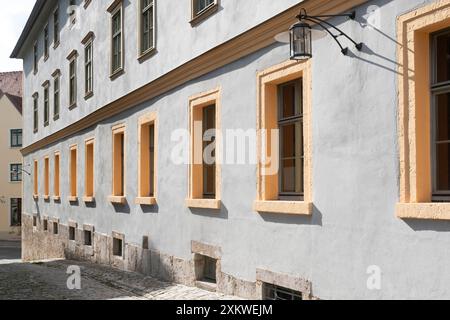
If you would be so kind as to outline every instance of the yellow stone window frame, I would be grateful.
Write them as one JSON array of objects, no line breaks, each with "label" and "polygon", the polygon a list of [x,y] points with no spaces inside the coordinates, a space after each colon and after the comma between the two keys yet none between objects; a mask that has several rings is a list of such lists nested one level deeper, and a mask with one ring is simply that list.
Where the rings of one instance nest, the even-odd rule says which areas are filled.
[{"label": "yellow stone window frame", "polygon": [[77,202],[78,200],[78,187],[77,183],[78,171],[77,165],[78,167],[78,146],[79,145],[75,144],[70,146],[69,151],[69,168],[70,172],[69,177],[69,191],[70,193],[68,198],[69,202]]},{"label": "yellow stone window frame", "polygon": [[[185,202],[186,206],[190,208],[211,209],[217,210],[221,208],[221,167],[220,162],[222,149],[220,136],[221,124],[221,88],[219,87],[212,90],[189,97],[189,113],[190,151],[189,180],[189,195]],[[194,140],[199,138],[194,132],[194,122],[201,121],[203,108],[215,103],[216,113],[215,125],[216,133],[216,147],[215,151],[216,159],[215,190],[216,192],[215,199],[203,199],[203,183],[202,164],[198,164],[203,154],[203,150],[201,142]]]},{"label": "yellow stone window frame", "polygon": [[94,202],[95,198],[95,138],[89,138],[85,140],[85,193],[83,198],[83,202],[87,203]]},{"label": "yellow stone window frame", "polygon": [[43,196],[45,201],[48,201],[50,198],[50,160],[49,156],[45,156],[47,157],[44,157],[44,194]]},{"label": "yellow stone window frame", "polygon": [[[287,61],[262,71],[257,74],[257,147],[258,156],[257,175],[257,198],[254,202],[253,209],[259,213],[274,213],[312,216],[312,160],[311,107],[311,60],[301,62]],[[302,77],[303,85],[303,119],[304,153],[304,201],[288,201],[278,200],[278,173],[271,175],[264,175],[266,158],[272,156],[278,157],[278,154],[271,156],[271,149],[270,140],[271,135],[270,130],[278,128],[277,118],[278,100],[277,89],[278,85],[284,83],[294,80]],[[267,152],[262,152],[263,145],[266,145]],[[264,130],[267,134],[263,135]]]},{"label": "yellow stone window frame", "polygon": [[[135,200],[135,203],[141,205],[156,205],[157,201],[157,166],[158,144],[158,129],[157,112],[150,112],[140,117],[138,121],[138,150],[139,154],[138,159],[138,196]],[[154,161],[153,165],[154,171],[153,196],[150,196],[150,182],[149,184],[150,174],[149,170],[150,164],[150,158],[147,151],[149,147],[149,128],[153,125],[154,127]]]},{"label": "yellow stone window frame", "polygon": [[[127,139],[126,130],[126,125],[123,123],[112,127],[112,195],[108,197],[108,201],[114,204],[125,204],[126,200],[126,178],[127,174],[126,165],[126,161],[127,157],[126,152],[126,137]],[[118,146],[117,135],[123,135],[123,147],[124,153],[123,162],[123,181],[117,178],[122,176],[119,169],[121,168],[120,161],[120,154],[117,150]],[[122,194],[118,191],[121,181],[123,186]]]},{"label": "yellow stone window frame", "polygon": [[450,26],[450,2],[440,0],[400,16],[397,22],[397,49],[399,69],[398,84],[398,133],[400,165],[400,197],[399,202],[396,206],[396,217],[404,219],[423,219],[450,220],[450,203],[432,203],[431,140],[431,107],[430,84],[430,34]]}]

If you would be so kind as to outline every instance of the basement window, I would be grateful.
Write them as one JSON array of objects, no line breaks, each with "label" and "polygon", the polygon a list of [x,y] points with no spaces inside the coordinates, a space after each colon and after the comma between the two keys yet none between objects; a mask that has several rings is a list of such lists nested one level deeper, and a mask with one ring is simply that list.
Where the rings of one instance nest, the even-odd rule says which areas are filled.
[{"label": "basement window", "polygon": [[75,227],[69,227],[69,240],[74,241],[75,241]]},{"label": "basement window", "polygon": [[123,255],[123,243],[122,239],[117,238],[113,238],[113,255],[118,257],[122,257]]},{"label": "basement window", "polygon": [[84,230],[84,245],[87,246],[92,246],[92,231],[86,230]]},{"label": "basement window", "polygon": [[196,267],[197,280],[205,282],[214,283],[216,283],[216,273],[217,259],[212,258],[207,256],[199,255],[197,259],[196,260]]},{"label": "basement window", "polygon": [[58,226],[58,222],[53,222],[53,234],[56,235],[59,233]]},{"label": "basement window", "polygon": [[303,300],[302,293],[294,290],[271,284],[264,283],[263,286],[263,300],[295,300],[300,301],[298,300]]}]

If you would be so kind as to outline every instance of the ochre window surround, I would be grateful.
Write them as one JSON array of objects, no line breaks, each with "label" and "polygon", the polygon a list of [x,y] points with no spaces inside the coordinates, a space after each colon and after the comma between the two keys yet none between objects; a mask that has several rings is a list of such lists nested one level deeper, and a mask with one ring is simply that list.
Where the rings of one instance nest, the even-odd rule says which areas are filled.
[{"label": "ochre window surround", "polygon": [[77,165],[78,149],[77,145],[72,145],[70,148],[69,165],[70,173],[69,177],[70,183],[70,189],[69,202],[75,202],[78,200],[77,179]]},{"label": "ochre window surround", "polygon": [[33,170],[34,178],[33,180],[34,184],[34,188],[33,186],[34,191],[33,195],[34,199],[37,199],[39,195],[38,184],[38,160],[34,160],[34,166]]},{"label": "ochre window surround", "polygon": [[450,203],[432,203],[431,135],[430,50],[430,35],[437,31],[450,27],[450,3],[446,1],[437,1],[432,4],[420,8],[399,17],[397,22],[398,62],[399,66],[398,87],[399,98],[398,115],[398,124],[400,167],[400,200],[396,207],[396,215],[400,218],[450,220]]},{"label": "ochre window surround", "polygon": [[[272,67],[258,73],[257,78],[257,144],[258,148],[257,185],[257,198],[254,204],[254,210],[261,213],[274,213],[304,215],[312,215],[312,166],[311,157],[312,153],[311,130],[311,60],[302,62],[288,61]],[[279,193],[278,191],[279,179],[278,173],[272,174],[264,174],[266,167],[262,164],[267,163],[267,170],[273,164],[266,161],[266,157],[278,158],[278,154],[272,154],[270,141],[271,137],[271,130],[278,128],[277,120],[278,118],[278,85],[300,78],[303,82],[303,133],[304,163],[303,167],[304,173],[304,190],[303,201],[287,201],[279,200]],[[266,156],[262,156],[263,153],[261,149],[263,145],[267,146]],[[267,134],[263,136],[263,130],[267,130]],[[278,153],[274,148],[273,153]],[[265,137],[266,141],[261,140]]]},{"label": "ochre window surround", "polygon": [[46,200],[46,201],[50,199],[50,181],[49,183],[50,177],[50,169],[49,167],[50,165],[48,156],[47,155],[44,159],[44,200]]},{"label": "ochre window surround", "polygon": [[221,209],[221,167],[220,162],[216,161],[215,166],[215,199],[205,199],[203,195],[203,166],[202,162],[203,156],[203,136],[202,132],[198,133],[195,124],[201,122],[203,125],[203,112],[206,107],[215,105],[215,128],[216,132],[215,143],[215,155],[216,159],[221,159],[221,151],[222,149],[220,136],[221,124],[220,118],[221,114],[221,89],[217,88],[210,91],[199,94],[191,97],[189,101],[190,125],[190,134],[191,138],[190,145],[189,185],[189,195],[185,202],[187,207],[193,208],[214,209]]},{"label": "ochre window surround", "polygon": [[138,150],[139,154],[138,161],[138,196],[135,201],[136,204],[145,205],[155,205],[157,200],[157,163],[158,133],[157,112],[151,112],[140,117],[138,123]]},{"label": "ochre window surround", "polygon": [[112,127],[112,152],[113,156],[112,163],[112,195],[108,197],[108,201],[112,203],[120,204],[124,204],[126,200],[126,183],[125,185],[126,177],[126,169],[125,171],[126,163],[126,128],[125,124],[120,124]]},{"label": "ochre window surround", "polygon": [[60,153],[58,150],[54,155],[54,180],[53,199],[55,201],[60,201],[61,197],[60,199]]},{"label": "ochre window surround", "polygon": [[95,161],[94,154],[95,138],[90,138],[85,141],[85,194],[82,200],[87,203],[94,201],[95,193],[95,178],[94,180],[95,174]]}]

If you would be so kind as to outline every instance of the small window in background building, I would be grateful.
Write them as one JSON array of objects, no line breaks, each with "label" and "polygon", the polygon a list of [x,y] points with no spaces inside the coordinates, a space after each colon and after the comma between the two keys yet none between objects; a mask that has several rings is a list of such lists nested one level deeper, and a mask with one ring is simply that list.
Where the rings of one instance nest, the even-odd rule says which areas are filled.
[{"label": "small window in background building", "polygon": [[22,129],[13,129],[11,130],[10,131],[10,145],[12,148],[21,147],[22,147]]},{"label": "small window in background building", "polygon": [[53,234],[57,235],[59,233],[58,226],[58,222],[53,222]]},{"label": "small window in background building", "polygon": [[10,164],[10,181],[13,182],[18,182],[22,181],[22,164]]},{"label": "small window in background building", "polygon": [[111,38],[112,43],[111,64],[111,75],[113,75],[119,71],[123,68],[123,47],[122,24],[122,5],[120,5],[112,13],[111,33],[112,39]]},{"label": "small window in background building", "polygon": [[49,85],[48,80],[44,86],[44,126],[48,126],[49,124],[49,110],[50,106],[49,105]]},{"label": "small window in background building", "polygon": [[48,231],[48,221],[49,220],[45,219],[43,221],[43,229],[44,231]]},{"label": "small window in background building", "polygon": [[22,199],[20,198],[12,198],[10,204],[11,211],[10,214],[11,223],[10,223],[12,227],[21,226],[22,205]]},{"label": "small window in background building", "polygon": [[47,24],[44,29],[44,57],[46,60],[49,56],[49,29]]}]

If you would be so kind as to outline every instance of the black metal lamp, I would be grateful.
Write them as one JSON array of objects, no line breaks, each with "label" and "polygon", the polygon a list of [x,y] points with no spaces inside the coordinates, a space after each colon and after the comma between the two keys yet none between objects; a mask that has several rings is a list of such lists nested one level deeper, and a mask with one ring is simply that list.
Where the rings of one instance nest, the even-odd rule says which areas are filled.
[{"label": "black metal lamp", "polygon": [[304,22],[298,22],[291,27],[289,32],[290,34],[290,54],[292,60],[299,60],[308,59],[312,57],[312,28],[308,23]]},{"label": "black metal lamp", "polygon": [[[289,31],[290,39],[290,54],[291,60],[302,60],[312,58],[312,28],[306,21],[316,24],[330,34],[340,47],[342,54],[347,55],[348,53],[348,48],[342,45],[338,38],[343,36],[353,43],[358,51],[361,51],[363,47],[363,43],[358,43],[355,41],[340,29],[323,19],[321,18],[340,17],[347,17],[352,20],[354,20],[356,16],[355,12],[337,15],[331,15],[309,16],[305,9],[301,9],[300,14],[296,17],[299,21],[291,27]],[[334,29],[337,33],[330,32],[330,29]]]}]

